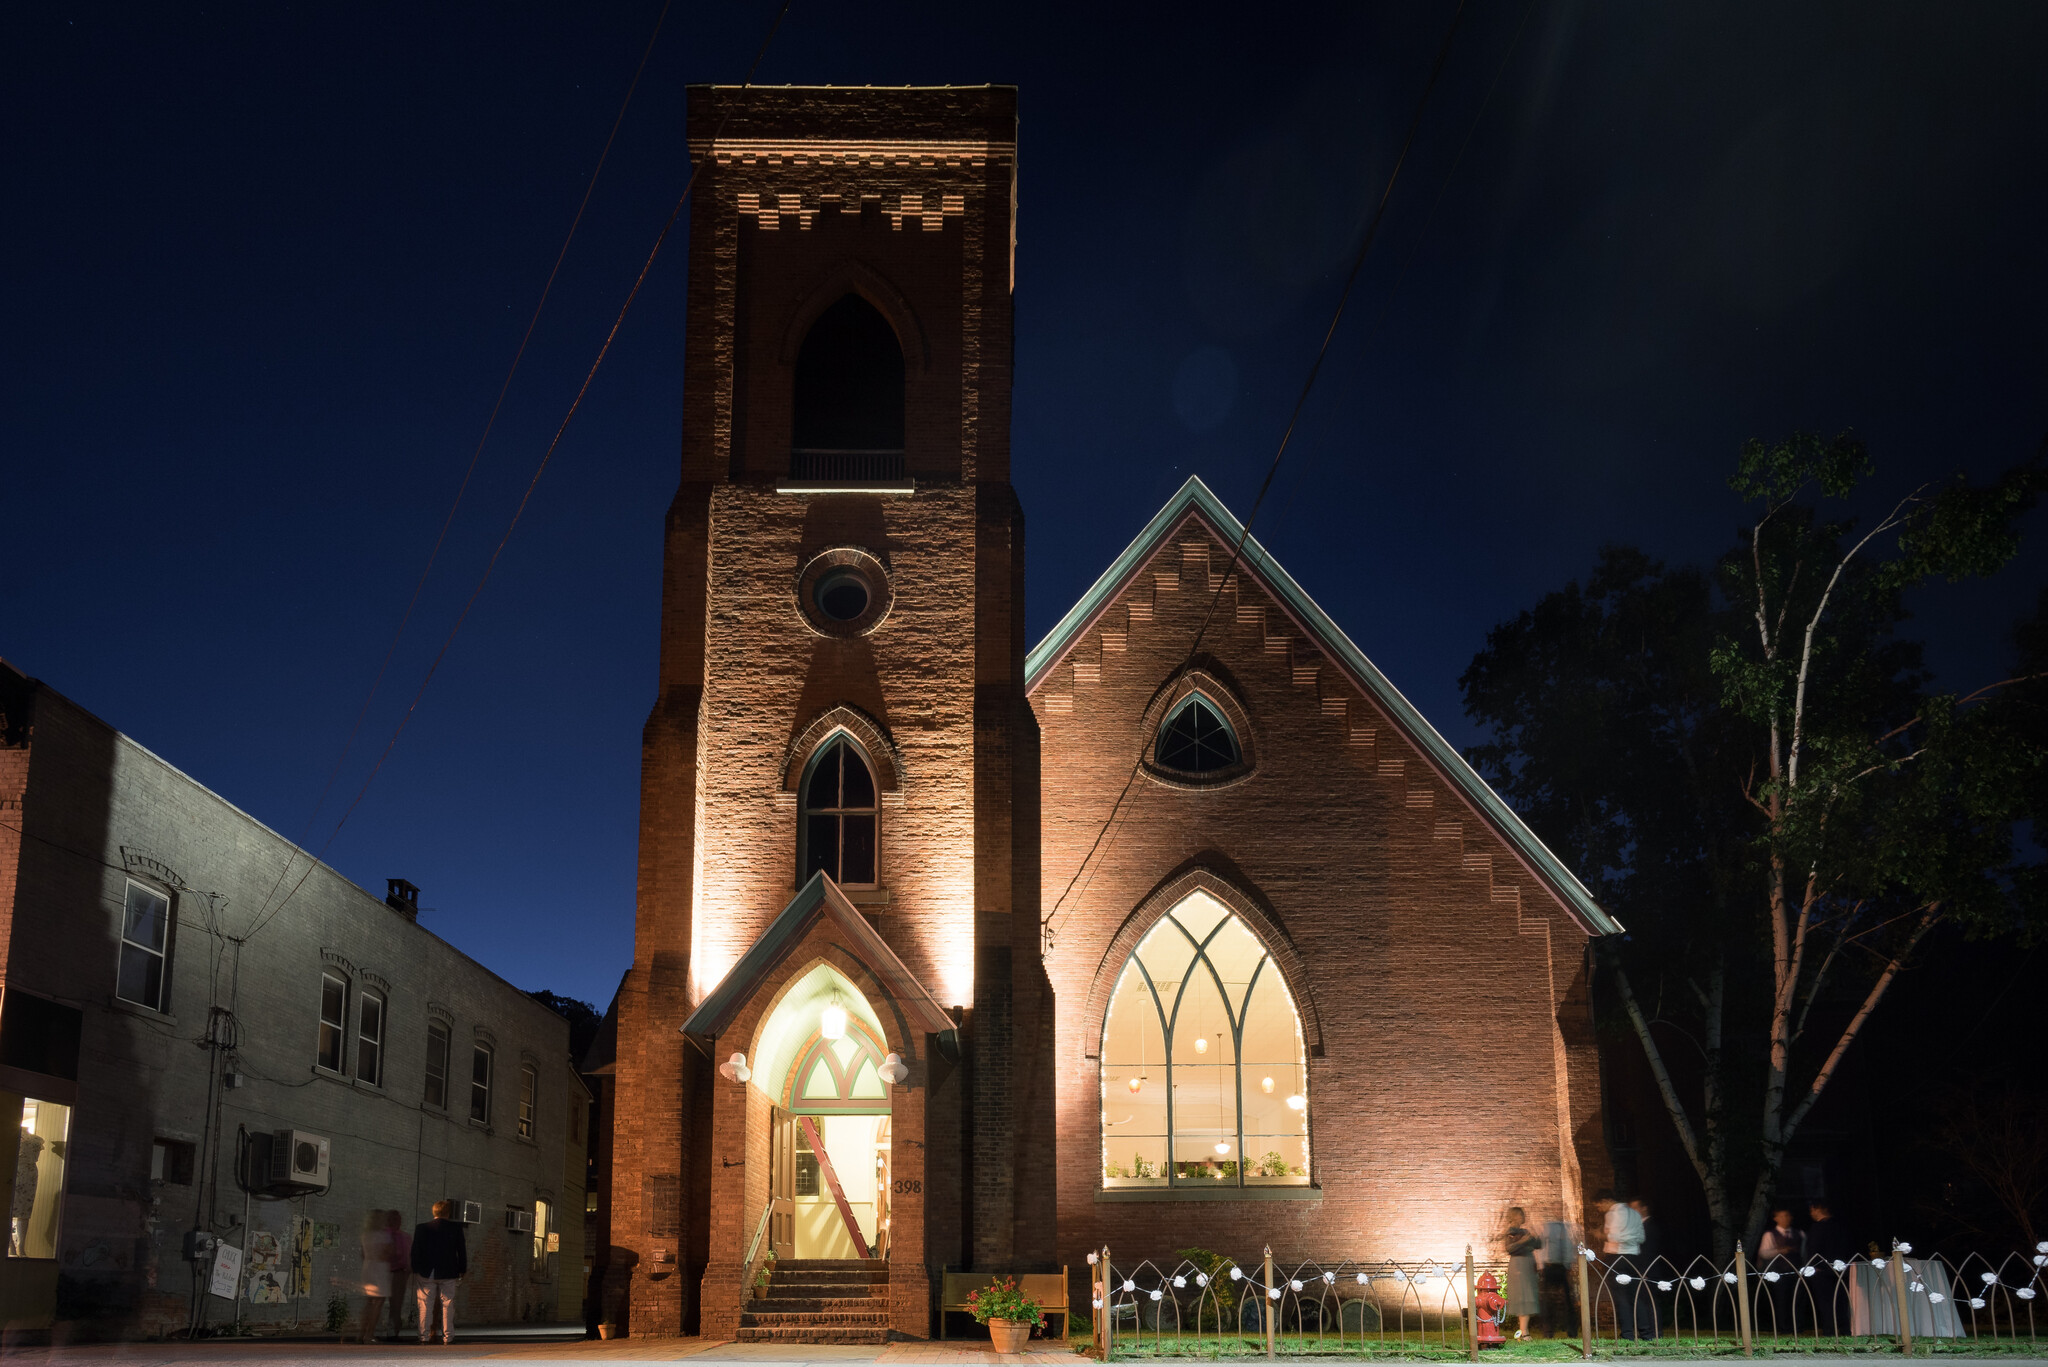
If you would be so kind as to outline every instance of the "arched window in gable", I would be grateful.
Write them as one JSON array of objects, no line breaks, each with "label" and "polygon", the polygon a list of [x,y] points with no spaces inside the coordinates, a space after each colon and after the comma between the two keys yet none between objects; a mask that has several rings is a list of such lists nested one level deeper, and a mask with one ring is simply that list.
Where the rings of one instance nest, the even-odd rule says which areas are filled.
[{"label": "arched window in gable", "polygon": [[877,882],[878,823],[877,792],[872,771],[860,750],[842,734],[825,745],[813,760],[802,783],[803,811],[799,826],[799,885],[821,870],[843,886],[871,886]]},{"label": "arched window in gable", "polygon": [[1159,730],[1154,751],[1155,763],[1161,768],[1188,774],[1212,774],[1240,764],[1243,755],[1235,732],[1219,707],[1200,692],[1191,694],[1171,710]]},{"label": "arched window in gable", "polygon": [[892,325],[865,299],[850,292],[825,310],[812,325],[797,356],[793,394],[791,474],[796,477],[844,480],[900,478],[903,474],[905,361],[902,349]]},{"label": "arched window in gable", "polygon": [[1107,1187],[1306,1185],[1310,1181],[1306,1052],[1294,1001],[1269,953],[1243,920],[1207,894],[1197,892],[1184,899],[1143,938],[1122,971],[1106,1016],[1102,1049],[1103,1184]]}]

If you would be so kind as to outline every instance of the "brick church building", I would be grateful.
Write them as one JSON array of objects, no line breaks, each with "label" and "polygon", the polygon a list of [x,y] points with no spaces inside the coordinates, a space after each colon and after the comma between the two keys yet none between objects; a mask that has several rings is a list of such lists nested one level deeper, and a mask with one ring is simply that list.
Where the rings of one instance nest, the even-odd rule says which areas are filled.
[{"label": "brick church building", "polygon": [[644,732],[636,951],[617,1001],[606,1249],[597,1256],[599,1312],[635,1333],[766,1337],[744,1305],[764,1261],[859,1260],[871,1334],[934,1334],[941,1270],[1072,1270],[1080,1297],[1087,1248],[1160,1258],[1191,1244],[1252,1256],[1453,1257],[1499,1228],[1506,1204],[1568,1222],[1606,1167],[1584,965],[1589,938],[1618,929],[1574,878],[1254,539],[1210,491],[1191,479],[1035,648],[1024,640],[1025,538],[1009,443],[1017,148],[1014,89],[693,88],[689,151],[703,168],[692,208],[681,480],[666,519],[659,690]]}]

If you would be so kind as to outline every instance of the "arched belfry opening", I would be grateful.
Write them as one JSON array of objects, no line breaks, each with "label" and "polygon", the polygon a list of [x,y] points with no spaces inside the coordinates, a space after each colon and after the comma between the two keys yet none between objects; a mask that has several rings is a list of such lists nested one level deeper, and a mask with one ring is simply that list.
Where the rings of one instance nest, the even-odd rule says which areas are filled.
[{"label": "arched belfry opening", "polygon": [[769,1098],[768,1243],[778,1258],[887,1258],[890,1243],[891,1089],[881,1074],[889,1052],[879,1019],[860,988],[832,966],[820,962],[793,985],[763,1025],[756,1051],[762,1069],[753,1079]]},{"label": "arched belfry opening", "polygon": [[899,479],[904,474],[904,354],[896,333],[880,312],[861,295],[849,292],[825,310],[812,325],[797,356],[793,392],[791,475],[798,478],[844,480]]}]

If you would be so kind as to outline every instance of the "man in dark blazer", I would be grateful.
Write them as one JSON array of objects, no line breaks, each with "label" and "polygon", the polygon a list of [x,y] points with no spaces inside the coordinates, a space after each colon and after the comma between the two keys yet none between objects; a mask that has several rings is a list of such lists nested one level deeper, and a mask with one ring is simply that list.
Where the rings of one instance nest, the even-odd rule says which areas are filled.
[{"label": "man in dark blazer", "polygon": [[1848,1332],[1851,1306],[1844,1274],[1833,1271],[1835,1262],[1847,1263],[1857,1257],[1854,1241],[1842,1221],[1834,1217],[1827,1201],[1815,1199],[1809,1205],[1811,1223],[1806,1235],[1806,1250],[1809,1261],[1820,1264],[1810,1282],[1814,1298],[1818,1334],[1837,1336]]},{"label": "man in dark blazer", "polygon": [[416,1280],[421,1344],[431,1342],[437,1305],[441,1315],[441,1343],[452,1344],[454,1294],[457,1282],[467,1271],[465,1230],[455,1219],[455,1202],[444,1199],[433,1204],[434,1220],[418,1225],[413,1236],[410,1263]]}]

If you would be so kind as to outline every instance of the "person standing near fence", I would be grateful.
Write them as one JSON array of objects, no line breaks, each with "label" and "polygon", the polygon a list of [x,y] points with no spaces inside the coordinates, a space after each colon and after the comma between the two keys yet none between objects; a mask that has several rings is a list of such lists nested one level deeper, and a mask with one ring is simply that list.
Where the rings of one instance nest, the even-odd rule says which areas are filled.
[{"label": "person standing near fence", "polygon": [[1793,1288],[1798,1280],[1797,1268],[1802,1261],[1800,1235],[1793,1225],[1793,1216],[1789,1208],[1777,1208],[1771,1212],[1772,1224],[1766,1227],[1757,1244],[1758,1273],[1764,1280],[1773,1309],[1774,1332],[1782,1337],[1793,1333]]},{"label": "person standing near fence", "polygon": [[1641,1312],[1637,1319],[1638,1338],[1646,1340],[1656,1340],[1661,1335],[1661,1321],[1665,1316],[1665,1305],[1654,1288],[1658,1273],[1657,1260],[1667,1257],[1669,1251],[1665,1243],[1662,1225],[1653,1218],[1651,1202],[1638,1196],[1628,1203],[1638,1216],[1643,1230],[1638,1256],[1638,1266],[1642,1276],[1640,1310],[1647,1313],[1647,1324]]},{"label": "person standing near fence", "polygon": [[1818,1266],[1811,1281],[1816,1303],[1817,1331],[1828,1336],[1840,1336],[1849,1317],[1848,1298],[1843,1274],[1835,1270],[1834,1263],[1848,1263],[1857,1256],[1854,1241],[1843,1222],[1835,1218],[1828,1203],[1822,1200],[1813,1200],[1809,1207],[1811,1222],[1806,1239],[1806,1258]]},{"label": "person standing near fence", "polygon": [[[1615,1316],[1617,1337],[1624,1340],[1636,1340],[1636,1294],[1642,1284],[1638,1280],[1637,1259],[1641,1250],[1643,1227],[1640,1216],[1629,1206],[1618,1201],[1611,1190],[1601,1190],[1594,1202],[1603,1219],[1603,1270]],[[1630,1279],[1625,1283],[1619,1280],[1624,1276]]]},{"label": "person standing near fence", "polygon": [[454,1296],[459,1279],[467,1272],[466,1239],[462,1225],[454,1221],[455,1202],[446,1199],[433,1203],[434,1219],[417,1227],[412,1238],[411,1269],[417,1280],[420,1343],[425,1344],[432,1340],[436,1310],[441,1314],[441,1343],[452,1344]]},{"label": "person standing near fence", "polygon": [[1528,1339],[1530,1318],[1541,1310],[1535,1251],[1543,1246],[1543,1239],[1526,1229],[1527,1215],[1523,1208],[1516,1206],[1507,1210],[1510,1226],[1501,1237],[1509,1259],[1505,1291],[1505,1314],[1518,1316],[1518,1328],[1514,1336],[1518,1340]]}]

